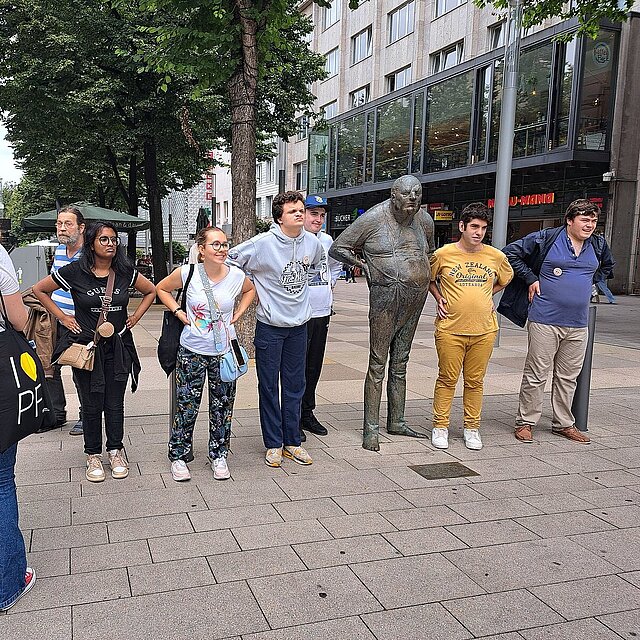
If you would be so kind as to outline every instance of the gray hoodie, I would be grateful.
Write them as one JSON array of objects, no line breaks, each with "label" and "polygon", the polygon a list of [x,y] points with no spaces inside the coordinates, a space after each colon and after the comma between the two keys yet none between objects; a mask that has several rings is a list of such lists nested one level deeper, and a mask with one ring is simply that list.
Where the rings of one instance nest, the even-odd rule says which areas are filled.
[{"label": "gray hoodie", "polygon": [[276,327],[295,327],[306,323],[311,316],[312,310],[309,301],[308,281],[310,269],[314,269],[322,261],[323,253],[322,245],[314,235],[303,230],[297,238],[290,238],[283,233],[279,225],[272,223],[269,231],[255,236],[230,250],[228,262],[242,269],[254,282],[258,298],[256,316],[259,321]]}]

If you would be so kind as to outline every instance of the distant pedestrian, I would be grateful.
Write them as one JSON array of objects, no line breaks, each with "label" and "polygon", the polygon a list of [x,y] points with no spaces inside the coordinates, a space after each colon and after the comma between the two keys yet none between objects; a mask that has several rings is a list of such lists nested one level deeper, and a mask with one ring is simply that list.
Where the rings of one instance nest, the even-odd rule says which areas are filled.
[{"label": "distant pedestrian", "polygon": [[515,425],[515,438],[528,443],[533,441],[532,431],[541,417],[544,389],[548,376],[552,372],[552,432],[577,443],[588,444],[591,440],[576,427],[574,416],[571,409],[577,378],[582,368],[588,334],[588,312],[593,283],[611,276],[614,262],[604,236],[593,235],[601,211],[597,205],[584,198],[571,203],[566,210],[564,227],[543,229],[510,244],[504,249],[517,277],[506,289],[498,310],[517,324],[523,327],[527,319],[528,347],[519,396],[519,405]]},{"label": "distant pedestrian", "polygon": [[596,282],[596,286],[599,291],[605,295],[609,304],[617,304],[614,296],[607,284],[606,279],[602,278]]}]

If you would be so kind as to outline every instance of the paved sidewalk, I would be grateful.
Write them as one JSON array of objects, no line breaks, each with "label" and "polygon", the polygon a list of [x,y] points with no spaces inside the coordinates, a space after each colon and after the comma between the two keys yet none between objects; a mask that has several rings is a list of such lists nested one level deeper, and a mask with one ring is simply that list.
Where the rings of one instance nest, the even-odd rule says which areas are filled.
[{"label": "paved sidewalk", "polygon": [[[154,307],[135,331],[144,370],[139,392],[126,398],[126,437],[132,476],[93,485],[84,479],[82,440],[68,435],[68,428],[30,437],[19,446],[17,471],[22,527],[38,581],[32,592],[0,620],[1,640],[185,639],[302,640],[403,640],[489,638],[508,640],[605,640],[640,636],[640,367],[637,349],[622,347],[637,330],[640,298],[621,298],[618,306],[599,305],[600,338],[595,350],[588,447],[551,435],[548,402],[533,445],[520,444],[511,435],[527,335],[519,329],[505,328],[487,374],[482,452],[470,452],[462,446],[460,397],[454,401],[452,440],[449,452],[435,451],[426,440],[383,436],[380,454],[361,449],[362,389],[368,354],[367,291],[363,281],[339,285],[316,414],[330,429],[327,438],[308,436],[307,445],[316,462],[309,468],[286,461],[280,470],[264,466],[253,368],[240,382],[230,459],[232,481],[215,482],[206,462],[206,416],[199,417],[191,483],[173,483],[166,458],[168,392],[166,380],[154,356],[162,311]],[[418,330],[409,365],[407,415],[417,429],[429,430],[436,365],[432,326],[434,309],[430,298]],[[458,461],[479,475],[445,480],[426,480],[409,467]],[[69,396],[69,418],[75,418],[76,398]],[[66,390],[75,390],[66,373]]]}]

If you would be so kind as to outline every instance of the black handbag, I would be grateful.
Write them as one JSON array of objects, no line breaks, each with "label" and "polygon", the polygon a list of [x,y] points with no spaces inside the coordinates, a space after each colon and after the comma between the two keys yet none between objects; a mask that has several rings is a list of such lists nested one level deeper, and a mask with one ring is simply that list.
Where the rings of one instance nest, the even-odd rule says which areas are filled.
[{"label": "black handbag", "polygon": [[43,366],[35,351],[22,333],[18,332],[12,325],[7,316],[4,300],[0,292],[0,299],[2,303],[1,315],[3,324],[0,328],[0,379],[4,381],[0,393],[0,454],[16,443],[44,426],[55,423],[55,417],[51,408]]},{"label": "black handbag", "polygon": [[[175,314],[170,311],[164,310],[161,334],[158,344],[157,354],[159,362],[168,377],[175,370],[181,333],[185,325],[182,321],[177,318]],[[186,312],[186,292],[194,272],[195,265],[191,264],[185,283],[184,287],[178,294],[176,302],[180,299],[180,308]]]}]

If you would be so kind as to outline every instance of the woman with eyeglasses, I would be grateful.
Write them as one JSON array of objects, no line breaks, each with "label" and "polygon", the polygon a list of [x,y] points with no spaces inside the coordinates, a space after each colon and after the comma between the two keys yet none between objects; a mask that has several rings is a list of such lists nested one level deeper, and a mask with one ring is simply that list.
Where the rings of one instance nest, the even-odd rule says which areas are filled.
[{"label": "woman with eyeglasses", "polygon": [[[86,456],[86,478],[91,482],[101,482],[106,478],[102,462],[102,417],[103,413],[106,430],[106,446],[112,477],[116,479],[127,478],[129,470],[123,443],[124,433],[124,398],[127,382],[130,376],[132,391],[136,391],[140,365],[131,331],[155,299],[155,287],[151,282],[137,272],[120,246],[116,229],[110,222],[95,222],[86,231],[83,253],[78,261],[65,266],[36,284],[32,290],[42,303],[67,329],[61,334],[53,354],[54,362],[72,343],[93,344],[111,270],[114,274],[112,298],[107,310],[106,323],[100,327],[92,371],[74,368],[73,375],[83,399],[84,445]],[[75,308],[75,317],[67,316],[51,301],[50,293],[59,288],[71,292]],[[144,294],[134,314],[128,315],[129,286]]]},{"label": "woman with eyeglasses", "polygon": [[[177,409],[170,436],[168,457],[171,462],[171,475],[176,482],[186,481],[191,478],[187,463],[193,460],[192,447],[193,432],[201,400],[205,377],[208,377],[209,401],[209,458],[215,480],[224,480],[230,477],[227,458],[231,433],[231,424],[236,382],[222,382],[220,376],[220,357],[230,349],[230,340],[236,336],[233,325],[249,307],[255,296],[254,285],[239,268],[225,264],[230,246],[225,234],[220,228],[210,227],[200,231],[195,239],[198,250],[198,264],[179,267],[157,285],[157,294],[162,303],[182,321],[184,326],[181,334],[176,366]],[[191,269],[193,272],[186,291],[186,313],[175,300],[171,292],[185,286]],[[211,296],[207,294],[203,278],[207,278]]]}]

